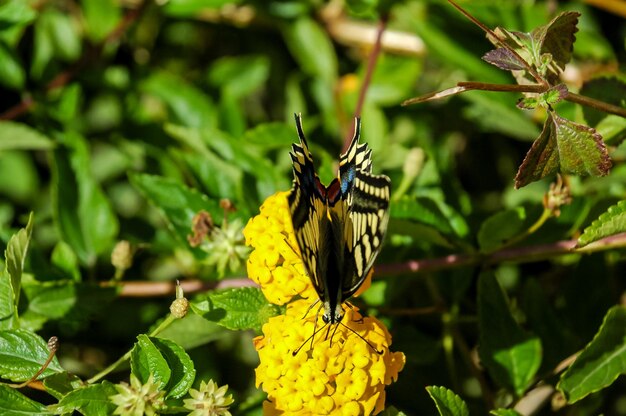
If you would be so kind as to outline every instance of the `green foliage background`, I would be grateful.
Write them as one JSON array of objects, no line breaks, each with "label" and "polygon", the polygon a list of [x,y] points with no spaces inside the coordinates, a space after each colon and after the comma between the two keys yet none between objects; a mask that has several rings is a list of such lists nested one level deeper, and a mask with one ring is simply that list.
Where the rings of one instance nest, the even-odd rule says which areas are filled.
[{"label": "green foliage background", "polygon": [[[626,131],[625,119],[564,101],[554,105],[562,117],[596,128],[606,141],[614,165],[608,177],[567,177],[572,203],[560,207],[560,215],[548,218],[542,202],[553,175],[517,190],[513,184],[519,164],[542,129],[545,109],[521,110],[515,106],[521,94],[472,91],[440,101],[401,107],[404,100],[468,80],[504,84],[514,83],[512,76],[480,59],[491,47],[483,32],[447,3],[433,0],[322,2],[318,1],[122,0],[2,0],[0,10],[0,243],[6,255],[0,282],[0,336],[12,339],[0,352],[16,365],[0,365],[2,380],[26,381],[45,359],[41,337],[59,336],[62,345],[48,371],[49,396],[21,390],[35,402],[0,384],[0,408],[14,402],[38,414],[71,412],[75,379],[59,379],[64,370],[85,380],[132,349],[138,358],[149,348],[178,357],[177,365],[196,370],[195,386],[210,378],[229,386],[235,397],[234,414],[260,414],[264,395],[254,387],[255,352],[251,343],[266,318],[279,312],[252,289],[216,289],[245,285],[245,262],[220,270],[204,249],[188,246],[193,216],[203,209],[219,224],[245,224],[268,195],[291,188],[290,144],[296,140],[293,113],[300,111],[322,181],[328,184],[351,124],[380,15],[388,15],[387,31],[405,35],[382,46],[362,108],[362,139],[372,147],[374,171],[391,176],[393,187],[390,228],[371,289],[357,303],[387,324],[393,336],[393,349],[405,352],[408,364],[387,393],[388,414],[451,414],[486,414],[490,409],[512,407],[540,382],[557,387],[560,363],[592,342],[558,384],[562,406],[538,405],[539,414],[626,414],[623,378],[626,344],[623,332],[624,245],[626,179],[622,141]],[[529,32],[567,9],[581,12],[572,63],[561,79],[571,89],[625,108],[623,76],[626,26],[620,13],[581,1],[475,1],[460,4],[487,26]],[[166,317],[174,292],[159,293],[156,284],[177,279],[203,282],[191,315],[168,326],[159,336],[174,341],[176,346],[146,336]],[[111,252],[119,240],[129,240],[136,251],[130,268],[122,273],[111,265]],[[167,388],[175,399],[192,384],[181,378]],[[113,383],[128,378],[128,369],[106,376]],[[219,204],[228,198],[237,210],[225,215]],[[25,358],[16,353],[21,344],[33,355]],[[210,313],[215,301],[227,315]],[[106,381],[98,394],[113,391]],[[580,252],[565,253],[578,241]],[[98,411],[78,406],[84,415]]]}]

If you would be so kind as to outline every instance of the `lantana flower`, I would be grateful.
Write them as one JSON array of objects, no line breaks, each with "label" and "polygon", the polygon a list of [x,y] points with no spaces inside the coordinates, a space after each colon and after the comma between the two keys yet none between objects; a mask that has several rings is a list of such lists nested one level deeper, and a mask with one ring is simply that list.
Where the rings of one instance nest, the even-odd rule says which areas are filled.
[{"label": "lantana flower", "polygon": [[273,317],[262,327],[263,335],[255,338],[255,347],[259,353],[260,363],[256,370],[256,382],[269,396],[264,405],[264,415],[370,415],[382,412],[385,402],[385,386],[396,380],[405,363],[404,353],[390,351],[391,337],[384,325],[374,317],[361,316],[357,307],[344,304],[345,314],[340,324],[325,325],[318,312],[319,306],[311,306],[318,298],[302,263],[293,231],[287,200],[287,192],[280,192],[268,198],[262,205],[260,214],[250,220],[244,231],[246,242],[254,248],[248,261],[248,275],[259,284],[270,303],[287,304],[285,314]]}]

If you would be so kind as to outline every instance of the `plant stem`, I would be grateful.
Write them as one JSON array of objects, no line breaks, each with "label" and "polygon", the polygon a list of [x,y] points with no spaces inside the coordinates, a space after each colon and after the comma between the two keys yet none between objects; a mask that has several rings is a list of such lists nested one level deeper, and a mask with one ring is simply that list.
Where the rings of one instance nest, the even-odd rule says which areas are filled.
[{"label": "plant stem", "polygon": [[[100,372],[88,380],[87,381],[88,384],[92,384],[98,381],[116,369],[120,365],[126,361],[129,360],[132,352],[132,348],[116,361]],[[170,313],[162,323],[154,330],[148,336],[156,336],[166,328],[173,322],[178,319],[171,314]]]},{"label": "plant stem", "polygon": [[608,103],[585,96],[570,92],[566,95],[565,100],[597,109],[598,110],[611,114],[617,115],[626,118],[626,108],[619,107]]},{"label": "plant stem", "polygon": [[504,243],[499,249],[500,250],[514,245],[523,240],[538,230],[552,215],[552,210],[544,208],[540,217],[528,228],[521,233],[511,238]]},{"label": "plant stem", "polygon": [[605,238],[583,247],[577,248],[577,240],[565,240],[552,243],[523,247],[505,248],[486,255],[478,253],[454,254],[434,259],[412,260],[402,263],[377,265],[376,270],[382,274],[401,274],[419,272],[427,272],[450,269],[481,264],[486,265],[507,262],[524,263],[544,260],[559,256],[571,254],[585,254],[626,247],[626,232]]},{"label": "plant stem", "polygon": [[[354,117],[360,117],[364,103],[367,91],[369,87],[374,69],[379,55],[380,55],[382,43],[382,37],[386,27],[388,16],[384,15],[380,18],[377,29],[376,40],[369,55],[365,74],[359,93],[358,99],[354,113]],[[352,138],[355,127],[353,120],[353,125],[352,132],[345,138],[342,152],[346,151]]]}]

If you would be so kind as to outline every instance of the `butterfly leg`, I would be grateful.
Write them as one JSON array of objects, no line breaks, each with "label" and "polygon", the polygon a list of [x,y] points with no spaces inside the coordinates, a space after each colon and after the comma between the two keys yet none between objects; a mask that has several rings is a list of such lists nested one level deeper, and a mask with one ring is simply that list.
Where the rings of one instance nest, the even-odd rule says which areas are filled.
[{"label": "butterfly leg", "polygon": [[[320,300],[318,299],[309,307],[302,318],[303,319],[305,319],[308,314],[313,307],[319,303],[320,303]],[[317,321],[317,315],[319,315],[319,311],[321,310],[322,306],[321,304],[316,314],[316,323]]]}]

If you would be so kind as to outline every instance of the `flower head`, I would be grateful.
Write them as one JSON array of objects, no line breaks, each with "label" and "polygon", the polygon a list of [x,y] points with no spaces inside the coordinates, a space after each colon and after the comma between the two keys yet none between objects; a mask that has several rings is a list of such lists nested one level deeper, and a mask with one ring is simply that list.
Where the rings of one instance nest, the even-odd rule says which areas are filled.
[{"label": "flower head", "polygon": [[[341,410],[342,414],[366,415],[375,414],[383,410],[385,397],[384,387],[396,379],[406,360],[402,352],[390,352],[391,337],[382,323],[375,318],[362,316],[356,307],[347,308],[342,323],[321,329],[324,324],[320,317],[314,316],[303,318],[310,306],[310,300],[297,300],[287,306],[286,314],[271,318],[263,327],[263,336],[255,338],[255,347],[259,352],[260,364],[256,371],[256,383],[266,391],[271,402],[267,407],[278,413],[283,412],[291,414],[333,414]],[[307,341],[317,327],[319,331],[311,341]],[[302,346],[302,350],[294,354]]]},{"label": "flower head", "polygon": [[190,389],[189,393],[192,398],[184,400],[184,407],[192,411],[188,416],[232,416],[228,408],[234,401],[231,395],[225,396],[229,385],[225,385],[218,388],[217,384],[212,379],[207,382],[202,381],[199,389]]},{"label": "flower head", "polygon": [[259,353],[260,363],[256,370],[256,382],[268,395],[268,401],[264,403],[264,414],[310,415],[314,414],[369,415],[383,411],[385,399],[385,386],[396,380],[405,362],[404,353],[390,351],[391,336],[382,323],[375,318],[362,316],[356,307],[347,305],[341,324],[325,325],[318,312],[309,310],[317,295],[304,269],[293,231],[287,200],[287,191],[269,197],[261,207],[261,213],[250,220],[244,231],[246,242],[254,248],[248,261],[248,274],[261,288],[270,302],[287,305],[285,314],[273,317],[263,327],[263,335],[255,339],[255,347]]},{"label": "flower head", "polygon": [[125,416],[149,416],[158,415],[160,411],[164,406],[164,400],[165,392],[159,389],[159,384],[154,382],[152,374],[146,383],[142,385],[140,380],[133,374],[130,375],[130,385],[123,382],[114,386],[118,392],[118,394],[110,396],[110,399],[117,407],[113,414]]},{"label": "flower head", "polygon": [[247,244],[254,248],[247,261],[248,276],[256,283],[260,285],[265,296],[272,304],[283,305],[296,296],[313,299],[317,296],[304,269],[295,237],[287,201],[287,192],[279,192],[267,198],[261,207],[259,215],[251,218],[243,231]]}]

